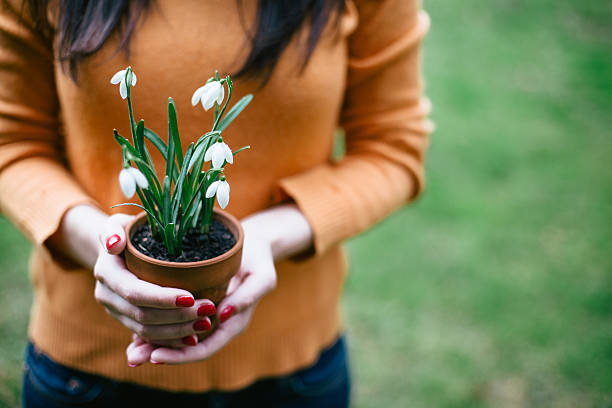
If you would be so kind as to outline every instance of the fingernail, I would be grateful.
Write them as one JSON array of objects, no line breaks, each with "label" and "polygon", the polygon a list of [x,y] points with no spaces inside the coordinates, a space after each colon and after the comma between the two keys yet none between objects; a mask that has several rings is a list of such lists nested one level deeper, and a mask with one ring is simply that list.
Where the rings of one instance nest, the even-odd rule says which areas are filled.
[{"label": "fingernail", "polygon": [[235,310],[234,306],[230,305],[229,305],[222,310],[219,317],[219,321],[222,323],[224,322],[232,316]]},{"label": "fingernail", "polygon": [[199,331],[207,331],[211,329],[211,324],[210,319],[206,318],[202,320],[195,322],[193,325],[194,330]]},{"label": "fingernail", "polygon": [[152,360],[150,360],[150,363],[158,365],[164,364],[163,362],[159,362]]},{"label": "fingernail", "polygon": [[132,368],[139,366],[139,364],[128,363],[128,366]]},{"label": "fingernail", "polygon": [[176,305],[178,306],[185,307],[189,307],[193,306],[195,302],[193,297],[187,296],[178,296],[176,299]]},{"label": "fingernail", "polygon": [[200,316],[208,316],[216,314],[216,308],[214,304],[208,304],[208,303],[200,306],[197,311],[197,315]]},{"label": "fingernail", "polygon": [[195,346],[197,343],[197,338],[194,336],[187,336],[182,339],[183,344],[190,346]]},{"label": "fingernail", "polygon": [[115,245],[121,241],[121,239],[119,235],[118,234],[114,234],[107,238],[106,243],[106,249],[110,251]]}]

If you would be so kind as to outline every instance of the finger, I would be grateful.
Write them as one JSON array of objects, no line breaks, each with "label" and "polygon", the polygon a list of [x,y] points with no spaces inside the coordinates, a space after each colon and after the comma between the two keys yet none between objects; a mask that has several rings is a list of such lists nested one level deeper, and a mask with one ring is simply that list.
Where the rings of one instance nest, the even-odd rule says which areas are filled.
[{"label": "finger", "polygon": [[146,343],[141,337],[134,333],[132,336],[132,341],[126,350],[126,352],[129,352],[130,351],[130,347],[136,347]]},{"label": "finger", "polygon": [[156,346],[149,343],[144,342],[141,338],[140,340],[136,340],[131,343],[126,350],[127,362],[130,367],[135,367],[146,362],[150,360],[151,353],[155,350]]},{"label": "finger", "polygon": [[109,254],[101,253],[94,267],[94,275],[97,280],[103,283],[120,296],[133,305],[155,308],[172,309],[179,307],[192,307],[196,302],[190,292],[182,289],[163,287],[140,279],[125,268],[125,263],[121,257]]},{"label": "finger", "polygon": [[[122,314],[110,307],[107,307],[106,310],[110,315],[122,324],[147,342],[152,343],[159,340],[178,339],[180,340],[193,335],[197,332],[204,332],[210,330],[211,325],[210,320],[206,317],[194,323],[190,322],[186,323],[163,325],[144,325],[134,320],[127,316]],[[193,345],[186,341],[183,345]],[[199,322],[205,322],[198,326]]]},{"label": "finger", "polygon": [[154,350],[151,355],[151,360],[160,363],[178,364],[205,360],[214,354],[222,348],[230,341],[245,330],[248,325],[253,312],[255,308],[251,308],[244,311],[225,325],[221,326],[208,337],[193,347],[173,348],[163,347],[159,347]]},{"label": "finger", "polygon": [[235,291],[242,281],[244,277],[239,275],[240,274],[235,274],[231,279],[228,285],[228,287],[226,291],[226,296],[233,293]]},{"label": "finger", "polygon": [[[152,344],[154,347],[154,349],[161,347],[170,348],[183,348],[195,346],[198,342],[198,338],[195,334],[191,336],[187,336],[183,338],[179,339],[162,339],[153,341],[146,344]],[[149,355],[146,361],[148,361],[151,359]]]},{"label": "finger", "polygon": [[173,324],[185,322],[193,322],[200,319],[201,317],[215,314],[214,304],[208,300],[198,300],[194,306],[187,308],[163,309],[156,308],[135,306],[114,292],[104,283],[97,282],[94,294],[97,301],[104,306],[112,308],[118,312],[129,317],[139,323],[146,325],[150,325]]},{"label": "finger", "polygon": [[253,306],[267,293],[274,289],[276,285],[276,272],[272,262],[267,262],[259,265],[256,273],[245,273],[243,281],[238,285],[234,291],[224,298],[218,307],[219,315],[219,322],[222,323],[226,321],[230,318]]},{"label": "finger", "polygon": [[106,225],[102,228],[102,232],[99,236],[100,243],[107,252],[114,255],[120,254],[124,249],[126,245],[126,237],[124,228],[134,217],[124,214],[114,214],[108,218]]}]

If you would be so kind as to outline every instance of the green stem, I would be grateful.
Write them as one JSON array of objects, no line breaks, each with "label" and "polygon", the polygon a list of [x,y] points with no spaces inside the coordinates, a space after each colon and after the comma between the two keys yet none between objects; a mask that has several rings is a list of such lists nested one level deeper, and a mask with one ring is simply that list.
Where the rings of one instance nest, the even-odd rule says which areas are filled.
[{"label": "green stem", "polygon": [[134,145],[137,151],[140,151],[138,146],[137,144],[137,140],[135,130],[135,122],[133,113],[133,109],[131,99],[131,87],[126,84],[127,88],[127,99],[128,107],[130,122],[131,133],[132,135]]},{"label": "green stem", "polygon": [[202,214],[201,231],[202,234],[207,234],[210,229],[210,223],[212,216],[212,207],[214,204],[214,197],[209,198],[204,198],[204,210]]}]

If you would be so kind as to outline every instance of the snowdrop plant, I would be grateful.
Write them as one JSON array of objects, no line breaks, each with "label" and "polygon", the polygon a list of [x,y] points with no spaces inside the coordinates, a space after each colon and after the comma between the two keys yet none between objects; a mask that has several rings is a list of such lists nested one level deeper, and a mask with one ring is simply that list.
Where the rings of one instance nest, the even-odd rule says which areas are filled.
[{"label": "snowdrop plant", "polygon": [[[235,154],[251,146],[245,146],[233,152],[223,140],[222,133],[252,100],[252,95],[246,95],[227,111],[234,87],[229,75],[223,78],[217,73],[194,92],[191,102],[194,107],[200,102],[206,111],[214,106],[214,120],[211,130],[202,135],[183,152],[178,130],[176,107],[171,97],[168,102],[168,137],[166,142],[144,124],[144,120],[135,122],[132,103],[131,92],[136,83],[136,77],[130,66],[111,77],[111,84],[119,84],[121,97],[127,101],[131,135],[131,142],[114,130],[114,137],[122,149],[123,168],[118,176],[122,192],[129,199],[136,193],[142,204],[125,203],[112,206],[137,206],[146,212],[152,235],[163,243],[171,256],[178,256],[182,251],[183,238],[191,230],[198,227],[203,234],[209,231],[215,196],[221,208],[225,208],[229,201],[230,187],[223,170],[227,164],[233,164]],[[165,161],[164,178],[159,178],[145,140],[159,151]],[[227,87],[227,98],[225,98],[225,87]]]}]

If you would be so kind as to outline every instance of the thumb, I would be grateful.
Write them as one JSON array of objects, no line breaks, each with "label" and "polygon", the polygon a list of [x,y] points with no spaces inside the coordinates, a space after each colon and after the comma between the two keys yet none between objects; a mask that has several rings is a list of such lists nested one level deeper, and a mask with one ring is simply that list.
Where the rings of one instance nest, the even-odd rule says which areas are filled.
[{"label": "thumb", "polygon": [[242,281],[236,284],[235,290],[226,296],[217,307],[219,322],[222,323],[234,315],[239,313],[255,305],[266,294],[276,287],[276,271],[271,257],[269,262],[263,262],[254,268],[251,268],[245,273]]},{"label": "thumb", "polygon": [[114,214],[107,219],[106,225],[102,228],[102,232],[99,236],[99,240],[101,245],[109,254],[116,255],[121,253],[125,249],[126,243],[126,239],[125,228],[129,222],[133,219],[133,216],[122,214]]}]

